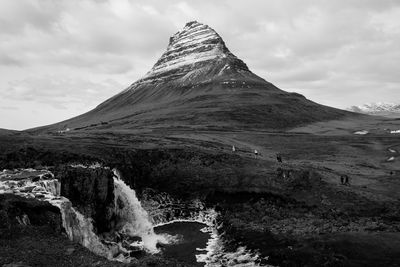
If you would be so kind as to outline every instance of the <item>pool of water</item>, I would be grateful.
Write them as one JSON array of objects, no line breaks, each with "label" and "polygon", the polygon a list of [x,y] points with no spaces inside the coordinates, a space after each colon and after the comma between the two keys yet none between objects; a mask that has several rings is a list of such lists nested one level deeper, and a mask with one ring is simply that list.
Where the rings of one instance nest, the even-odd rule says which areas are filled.
[{"label": "pool of water", "polygon": [[161,249],[161,253],[167,258],[171,258],[196,266],[204,266],[205,264],[196,261],[195,254],[201,254],[201,252],[197,251],[197,248],[201,249],[205,249],[207,245],[207,242],[211,237],[209,233],[203,232],[200,230],[208,226],[198,222],[174,222],[155,227],[154,229],[157,234],[168,234],[174,236],[176,236],[176,240],[170,244],[163,245]]}]

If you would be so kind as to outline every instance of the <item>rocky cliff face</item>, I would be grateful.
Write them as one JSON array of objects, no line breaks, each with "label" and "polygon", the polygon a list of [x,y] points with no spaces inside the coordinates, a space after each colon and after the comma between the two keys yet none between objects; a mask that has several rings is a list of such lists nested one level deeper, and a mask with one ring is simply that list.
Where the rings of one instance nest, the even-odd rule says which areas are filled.
[{"label": "rocky cliff face", "polygon": [[57,171],[56,176],[61,182],[61,195],[69,199],[78,210],[87,217],[92,218],[98,233],[100,233],[111,230],[113,226],[114,204],[114,193],[113,174],[110,169],[102,168],[76,167],[66,166]]}]

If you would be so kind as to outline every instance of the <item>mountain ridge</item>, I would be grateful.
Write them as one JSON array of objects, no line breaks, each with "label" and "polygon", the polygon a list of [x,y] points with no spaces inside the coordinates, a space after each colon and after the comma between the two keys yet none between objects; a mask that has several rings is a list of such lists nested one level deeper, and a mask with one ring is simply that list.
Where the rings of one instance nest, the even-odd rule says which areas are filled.
[{"label": "mountain ridge", "polygon": [[391,116],[400,116],[400,104],[381,102],[375,102],[371,103],[367,103],[357,106],[352,106],[347,109],[348,110],[354,112],[372,115]]}]

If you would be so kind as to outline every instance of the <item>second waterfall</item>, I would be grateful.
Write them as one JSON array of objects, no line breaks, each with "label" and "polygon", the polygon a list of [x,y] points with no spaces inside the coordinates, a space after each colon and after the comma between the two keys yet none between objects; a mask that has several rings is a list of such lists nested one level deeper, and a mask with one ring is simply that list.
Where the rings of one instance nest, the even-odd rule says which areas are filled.
[{"label": "second waterfall", "polygon": [[155,253],[158,252],[157,245],[159,243],[167,243],[173,238],[170,236],[162,235],[158,235],[154,233],[153,225],[150,221],[148,214],[143,208],[136,195],[136,192],[127,185],[121,178],[119,171],[113,168],[114,176],[114,184],[115,206],[117,219],[118,223],[117,228],[122,233],[133,237],[138,235],[142,240],[142,244],[145,250],[151,253]]}]

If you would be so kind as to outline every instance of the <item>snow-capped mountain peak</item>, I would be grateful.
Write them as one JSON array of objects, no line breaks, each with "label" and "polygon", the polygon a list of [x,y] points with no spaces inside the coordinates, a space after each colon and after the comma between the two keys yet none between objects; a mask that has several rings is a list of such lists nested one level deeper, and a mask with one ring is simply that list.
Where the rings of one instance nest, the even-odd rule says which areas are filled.
[{"label": "snow-capped mountain peak", "polygon": [[150,72],[152,74],[175,69],[186,65],[227,56],[228,51],[222,39],[213,29],[206,25],[195,22],[188,22],[183,29],[170,38],[170,42],[166,51],[154,66]]},{"label": "snow-capped mountain peak", "polygon": [[347,109],[354,112],[369,114],[374,115],[387,115],[400,113],[400,104],[390,103],[381,102],[378,102],[374,103],[368,103],[361,105],[357,106],[353,106]]},{"label": "snow-capped mountain peak", "polygon": [[135,85],[146,83],[156,83],[176,80],[185,76],[185,81],[180,80],[179,82],[187,82],[188,78],[192,79],[203,73],[217,73],[223,69],[228,69],[232,68],[236,70],[249,71],[245,63],[230,52],[226,46],[223,40],[217,32],[209,26],[195,21],[186,24],[184,28],[171,37],[167,48],[160,58],[148,73],[132,87],[136,87]]}]

